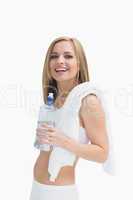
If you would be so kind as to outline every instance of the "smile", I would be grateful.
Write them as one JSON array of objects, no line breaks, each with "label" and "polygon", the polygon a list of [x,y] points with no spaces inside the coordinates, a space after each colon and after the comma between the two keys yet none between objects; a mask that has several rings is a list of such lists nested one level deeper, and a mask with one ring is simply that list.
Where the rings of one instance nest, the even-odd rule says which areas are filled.
[{"label": "smile", "polygon": [[64,72],[68,71],[68,68],[61,67],[63,68],[57,68],[54,70],[58,73],[59,72]]}]

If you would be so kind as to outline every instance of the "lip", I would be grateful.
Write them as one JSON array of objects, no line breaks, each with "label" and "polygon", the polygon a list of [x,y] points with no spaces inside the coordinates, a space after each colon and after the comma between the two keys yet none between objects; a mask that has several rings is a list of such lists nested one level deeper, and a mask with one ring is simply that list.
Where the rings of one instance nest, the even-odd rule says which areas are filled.
[{"label": "lip", "polygon": [[69,70],[69,68],[67,67],[57,67],[56,69],[55,67],[55,72],[59,73],[60,72],[65,72]]},{"label": "lip", "polygon": [[67,69],[63,69],[59,68],[61,69],[55,69],[56,72],[65,72],[69,70]]}]

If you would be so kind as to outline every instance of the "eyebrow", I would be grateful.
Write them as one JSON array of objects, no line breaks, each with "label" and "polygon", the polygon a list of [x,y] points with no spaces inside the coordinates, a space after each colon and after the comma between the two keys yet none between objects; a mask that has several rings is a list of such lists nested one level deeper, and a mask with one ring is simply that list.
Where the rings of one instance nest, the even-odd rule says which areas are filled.
[{"label": "eyebrow", "polygon": [[[64,54],[69,54],[67,53],[73,54],[73,53],[69,51],[65,51]],[[51,52],[51,54],[58,54],[58,52]]]}]

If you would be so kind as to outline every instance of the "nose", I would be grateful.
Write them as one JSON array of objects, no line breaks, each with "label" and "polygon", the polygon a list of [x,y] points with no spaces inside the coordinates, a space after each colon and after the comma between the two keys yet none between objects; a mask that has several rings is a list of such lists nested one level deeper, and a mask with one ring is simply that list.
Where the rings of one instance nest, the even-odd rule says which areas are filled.
[{"label": "nose", "polygon": [[57,62],[60,64],[64,64],[65,60],[63,55],[59,55]]}]

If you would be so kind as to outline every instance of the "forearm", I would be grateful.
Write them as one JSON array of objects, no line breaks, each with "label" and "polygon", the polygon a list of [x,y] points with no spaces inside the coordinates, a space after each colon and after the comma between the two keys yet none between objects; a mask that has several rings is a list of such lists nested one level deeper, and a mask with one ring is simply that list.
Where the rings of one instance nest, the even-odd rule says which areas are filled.
[{"label": "forearm", "polygon": [[107,154],[105,150],[101,147],[97,145],[93,144],[83,144],[79,143],[75,140],[68,138],[67,142],[66,143],[66,147],[65,145],[66,149],[67,149],[77,155],[77,156],[87,160],[89,160],[102,163],[107,159]]}]

